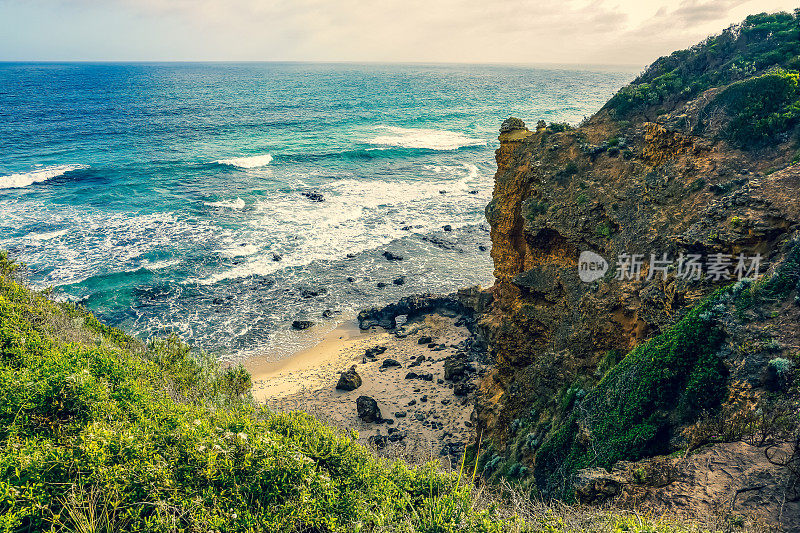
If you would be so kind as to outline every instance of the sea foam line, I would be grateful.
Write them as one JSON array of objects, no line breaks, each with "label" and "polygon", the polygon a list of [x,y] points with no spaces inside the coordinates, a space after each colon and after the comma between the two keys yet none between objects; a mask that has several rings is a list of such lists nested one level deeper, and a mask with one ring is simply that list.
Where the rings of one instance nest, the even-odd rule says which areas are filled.
[{"label": "sea foam line", "polygon": [[250,169],[259,168],[268,165],[273,159],[272,155],[268,154],[264,154],[262,155],[225,159],[214,161],[214,163],[222,165],[231,166],[244,169]]},{"label": "sea foam line", "polygon": [[386,131],[385,135],[380,135],[369,140],[369,144],[416,149],[425,149],[441,151],[456,150],[463,147],[474,146],[482,146],[487,144],[486,140],[468,137],[461,133],[445,130],[421,129],[381,126],[380,129]]},{"label": "sea foam line", "polygon": [[77,164],[68,164],[64,165],[58,165],[39,168],[26,173],[18,173],[5,176],[0,176],[0,189],[20,188],[24,188],[35,183],[44,182],[48,180],[65,174],[72,171],[89,168],[88,166]]}]

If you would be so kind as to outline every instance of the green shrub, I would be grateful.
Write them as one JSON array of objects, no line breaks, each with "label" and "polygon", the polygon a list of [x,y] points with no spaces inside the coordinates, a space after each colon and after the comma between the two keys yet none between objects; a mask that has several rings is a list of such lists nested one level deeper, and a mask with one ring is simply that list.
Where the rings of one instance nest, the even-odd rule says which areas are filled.
[{"label": "green shrub", "polygon": [[604,107],[611,110],[620,118],[643,109],[670,101],[688,99],[711,87],[722,86],[748,77],[776,66],[797,69],[797,57],[800,52],[800,31],[798,27],[799,14],[780,13],[770,14],[764,13],[747,17],[742,23],[731,26],[719,35],[713,36],[691,48],[675,52],[659,59],[629,85],[622,88]]},{"label": "green shrub", "polygon": [[777,69],[762,75],[731,84],[717,96],[712,105],[723,107],[731,117],[722,134],[735,144],[745,148],[761,146],[776,139],[777,135],[790,129],[800,118],[800,105],[798,87],[798,72]]}]

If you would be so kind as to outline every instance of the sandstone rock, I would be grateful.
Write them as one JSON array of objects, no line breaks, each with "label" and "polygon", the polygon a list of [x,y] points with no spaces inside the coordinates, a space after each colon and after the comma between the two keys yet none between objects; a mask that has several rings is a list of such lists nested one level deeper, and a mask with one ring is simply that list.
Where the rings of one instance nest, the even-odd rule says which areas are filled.
[{"label": "sandstone rock", "polygon": [[574,484],[576,497],[581,503],[588,504],[600,504],[614,497],[620,493],[623,485],[625,482],[623,478],[608,472],[602,468],[588,468],[577,471]]},{"label": "sandstone rock", "polygon": [[500,133],[508,133],[517,130],[522,130],[526,129],[526,125],[521,119],[514,117],[509,117],[502,122],[500,129]]}]

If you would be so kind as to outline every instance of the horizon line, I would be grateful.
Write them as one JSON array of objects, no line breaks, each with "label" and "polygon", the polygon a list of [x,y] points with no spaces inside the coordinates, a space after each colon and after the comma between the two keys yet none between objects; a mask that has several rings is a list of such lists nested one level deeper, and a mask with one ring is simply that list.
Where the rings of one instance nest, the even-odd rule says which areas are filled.
[{"label": "horizon line", "polygon": [[477,62],[461,61],[408,61],[348,60],[261,60],[213,59],[75,59],[0,59],[0,64],[185,64],[189,63],[200,64],[220,63],[239,64],[264,64],[268,63],[283,64],[330,64],[419,65],[474,65],[497,66],[565,66],[577,67],[581,66],[621,68],[629,69],[640,68],[645,68],[648,64],[624,63],[548,62],[501,62],[481,61]]}]

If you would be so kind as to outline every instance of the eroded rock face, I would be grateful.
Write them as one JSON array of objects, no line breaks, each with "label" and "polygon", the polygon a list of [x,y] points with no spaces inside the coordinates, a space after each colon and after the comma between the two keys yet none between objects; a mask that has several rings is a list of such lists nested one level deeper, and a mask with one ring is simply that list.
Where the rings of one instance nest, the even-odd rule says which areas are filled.
[{"label": "eroded rock face", "polygon": [[[675,262],[680,254],[700,254],[704,260],[716,254],[761,254],[767,266],[800,218],[794,192],[800,184],[800,169],[793,167],[766,176],[765,171],[788,162],[786,147],[756,154],[736,150],[723,143],[669,129],[665,124],[653,122],[619,123],[602,111],[580,128],[556,133],[547,127],[521,136],[511,136],[507,127],[501,131],[493,198],[485,210],[491,233],[496,282],[491,291],[495,304],[479,319],[497,365],[482,384],[478,408],[479,427],[501,443],[507,438],[503,431],[521,410],[548,411],[549,403],[576,379],[597,380],[596,367],[610,350],[624,354],[668,325],[727,281],[677,279],[674,272],[665,279],[658,272],[649,280],[646,265],[639,280],[614,280],[620,254],[641,254],[645,264],[665,254]],[[587,250],[607,261],[608,273],[591,283],[582,282],[577,259]],[[609,145],[626,147],[610,151]]]}]

